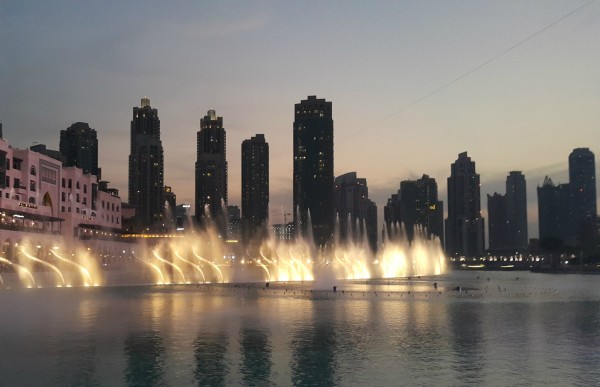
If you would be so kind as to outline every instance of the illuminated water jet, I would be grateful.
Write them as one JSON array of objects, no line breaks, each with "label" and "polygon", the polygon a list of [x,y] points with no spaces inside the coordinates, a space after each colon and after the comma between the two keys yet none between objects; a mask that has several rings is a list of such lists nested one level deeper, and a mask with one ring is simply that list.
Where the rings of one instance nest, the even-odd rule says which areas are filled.
[{"label": "illuminated water jet", "polygon": [[49,268],[55,272],[60,279],[63,286],[67,285],[63,275],[59,269],[56,266],[49,263],[43,260],[37,258],[33,256],[23,249],[21,248],[20,250],[25,256],[33,261],[38,263]]},{"label": "illuminated water jet", "polygon": [[55,251],[51,250],[52,255],[53,255],[57,258],[63,262],[67,263],[67,264],[75,266],[80,272],[82,274],[84,286],[90,286],[94,284],[92,277],[88,269],[81,265],[68,259],[63,257]]},{"label": "illuminated water jet", "polygon": [[[0,257],[0,262],[2,262],[14,267],[21,272],[23,272],[26,276],[30,283],[27,287],[32,287],[36,285],[35,280],[31,271],[26,268],[25,267],[15,263],[2,257]],[[4,286],[4,280],[3,282],[1,275],[0,277],[0,281]],[[21,276],[20,274],[19,272],[19,276]]]},{"label": "illuminated water jet", "polygon": [[173,263],[166,260],[159,256],[155,249],[154,251],[153,249],[153,254],[155,258],[156,258],[160,261],[170,266],[176,270],[177,270],[180,275],[182,278],[182,283],[184,283],[186,282],[184,273],[183,272],[177,265]]}]

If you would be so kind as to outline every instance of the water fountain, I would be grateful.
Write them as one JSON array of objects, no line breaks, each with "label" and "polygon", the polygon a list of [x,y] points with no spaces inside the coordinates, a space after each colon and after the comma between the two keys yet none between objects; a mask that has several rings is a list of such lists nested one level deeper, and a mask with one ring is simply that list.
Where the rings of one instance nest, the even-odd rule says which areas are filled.
[{"label": "water fountain", "polygon": [[[50,247],[35,246],[24,240],[16,248],[16,254],[10,257],[0,255],[0,265],[3,269],[0,287],[89,286],[124,284],[165,284],[300,281],[312,281],[316,288],[329,288],[337,281],[436,275],[446,272],[446,259],[438,239],[428,237],[424,229],[416,229],[413,240],[409,242],[406,237],[406,233],[400,225],[392,225],[389,230],[385,229],[383,242],[378,252],[373,253],[368,243],[365,224],[346,219],[346,235],[340,236],[340,220],[336,218],[335,233],[332,245],[319,248],[313,243],[309,216],[308,232],[292,240],[278,240],[272,234],[253,248],[229,243],[220,236],[214,223],[202,229],[192,228],[175,238],[164,238],[155,243],[139,242],[131,256],[130,262],[123,270],[133,274],[129,277],[121,276],[118,282],[109,280],[110,270],[101,268],[101,260],[94,256],[90,248],[81,246],[69,247],[56,243]],[[15,279],[8,285],[7,274],[12,274]]]}]

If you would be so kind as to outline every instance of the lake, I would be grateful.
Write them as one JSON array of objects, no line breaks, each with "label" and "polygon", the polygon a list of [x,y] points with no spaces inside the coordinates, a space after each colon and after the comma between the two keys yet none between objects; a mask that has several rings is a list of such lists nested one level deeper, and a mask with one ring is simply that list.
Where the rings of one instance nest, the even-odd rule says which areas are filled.
[{"label": "lake", "polygon": [[153,286],[120,286],[87,288],[0,289],[0,386],[74,385],[91,386],[182,386],[191,385],[306,386],[475,385],[563,385],[599,385],[600,373],[600,276],[539,274],[526,272],[456,272],[437,277],[394,280],[344,282],[316,290],[311,283],[229,284]]}]

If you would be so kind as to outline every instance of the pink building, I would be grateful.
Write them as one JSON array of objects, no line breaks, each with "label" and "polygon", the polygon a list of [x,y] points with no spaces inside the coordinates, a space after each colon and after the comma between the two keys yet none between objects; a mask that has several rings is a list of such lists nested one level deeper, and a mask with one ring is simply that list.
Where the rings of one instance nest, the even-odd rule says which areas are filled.
[{"label": "pink building", "polygon": [[81,169],[74,167],[63,167],[62,162],[44,154],[27,149],[14,149],[4,139],[0,139],[0,234],[9,234],[26,232],[62,235],[65,241],[76,239],[88,239],[92,237],[115,237],[121,228],[121,201],[116,190],[107,188],[105,182],[98,182],[97,176],[83,173]]}]

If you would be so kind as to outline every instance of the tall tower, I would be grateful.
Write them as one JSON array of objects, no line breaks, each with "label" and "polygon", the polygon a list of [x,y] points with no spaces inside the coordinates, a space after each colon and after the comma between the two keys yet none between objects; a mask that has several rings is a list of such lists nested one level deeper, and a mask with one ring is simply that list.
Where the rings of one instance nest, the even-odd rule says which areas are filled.
[{"label": "tall tower", "polygon": [[333,237],[334,209],[333,193],[334,185],[334,172],[332,103],[310,95],[308,98],[295,105],[295,119],[293,127],[293,189],[294,221],[299,226],[298,233],[306,235],[309,231],[309,217],[316,245],[324,245]]},{"label": "tall tower", "polygon": [[488,226],[489,248],[490,252],[498,253],[506,251],[508,248],[508,233],[507,206],[507,196],[495,193],[492,195],[487,194],[488,218]]},{"label": "tall tower", "polygon": [[520,171],[510,171],[506,181],[506,194],[502,195],[497,193],[493,195],[488,195],[488,214],[489,250],[499,253],[509,253],[514,254],[515,251],[523,251],[527,249],[528,243],[527,216],[526,185],[525,178]]},{"label": "tall tower", "polygon": [[368,188],[366,178],[357,178],[356,172],[350,172],[335,178],[334,183],[334,191],[335,209],[339,218],[339,227],[341,240],[348,240],[353,236],[355,240],[367,240],[372,251],[376,251],[377,247],[377,209],[375,203],[368,198]]},{"label": "tall tower", "polygon": [[573,232],[576,245],[589,252],[595,250],[597,245],[597,237],[598,231],[596,222],[597,216],[597,205],[595,171],[595,155],[587,148],[575,148],[569,156],[569,186],[570,192],[571,214],[573,225]]},{"label": "tall tower", "polygon": [[570,189],[569,184],[563,184],[555,185],[550,178],[546,176],[542,186],[537,187],[538,202],[539,232],[540,244],[547,246],[553,245],[561,247],[565,245],[573,245],[572,230],[572,219],[570,215],[570,196],[569,198]]},{"label": "tall tower", "polygon": [[467,156],[467,152],[458,154],[458,159],[451,166],[451,174],[448,180],[448,217],[446,221],[446,250],[448,254],[475,257],[483,254],[484,248],[484,221],[481,215],[480,200],[480,177],[475,170],[475,163]]},{"label": "tall tower", "polygon": [[521,171],[511,171],[507,177],[506,182],[506,205],[508,230],[508,248],[520,251],[526,250],[528,246],[527,206],[526,181],[524,176]]},{"label": "tall tower", "polygon": [[267,231],[269,196],[269,146],[263,134],[258,134],[248,140],[243,141],[242,146],[242,218],[244,239],[249,240],[253,238],[262,238],[266,236]]},{"label": "tall tower", "polygon": [[164,202],[163,194],[164,190],[164,164],[162,143],[160,139],[160,121],[158,117],[157,109],[151,108],[149,99],[145,97],[141,99],[141,107],[133,107],[133,118],[131,122],[131,146],[129,160],[129,202],[135,209],[135,228],[139,231],[148,231],[162,229]]},{"label": "tall tower", "polygon": [[595,155],[587,148],[578,148],[573,150],[569,157],[569,184],[571,193],[572,215],[576,225],[589,220],[595,220],[597,215],[597,204],[595,174]]},{"label": "tall tower", "polygon": [[[200,129],[197,133],[197,160],[195,166],[195,203],[196,219],[199,224],[205,224],[205,217],[210,216],[217,224],[221,233],[225,235],[225,226],[226,221],[224,212],[228,202],[226,147],[226,132],[223,126],[223,117],[217,117],[215,110],[210,109],[204,118],[200,119]],[[210,213],[204,213],[207,205]]]},{"label": "tall tower", "polygon": [[85,173],[89,173],[96,176],[100,179],[100,170],[98,167],[98,143],[96,130],[89,127],[89,123],[77,122],[65,130],[61,130],[60,135],[60,139],[59,150],[65,159],[65,166],[74,166],[82,169]]}]

